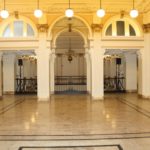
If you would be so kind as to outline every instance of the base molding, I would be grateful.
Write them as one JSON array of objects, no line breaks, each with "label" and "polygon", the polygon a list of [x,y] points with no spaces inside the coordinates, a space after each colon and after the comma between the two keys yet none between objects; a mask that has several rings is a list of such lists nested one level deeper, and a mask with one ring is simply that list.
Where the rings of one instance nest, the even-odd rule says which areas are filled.
[{"label": "base molding", "polygon": [[126,90],[127,93],[137,93],[137,90]]},{"label": "base molding", "polygon": [[150,96],[145,96],[141,94],[138,94],[138,97],[141,98],[146,99],[150,99]]},{"label": "base molding", "polygon": [[98,97],[92,96],[92,100],[104,100],[104,96],[100,96]]},{"label": "base molding", "polygon": [[38,101],[41,102],[45,102],[50,100],[50,98],[38,98]]},{"label": "base molding", "polygon": [[6,95],[14,95],[16,93],[13,91],[4,91],[3,94]]}]

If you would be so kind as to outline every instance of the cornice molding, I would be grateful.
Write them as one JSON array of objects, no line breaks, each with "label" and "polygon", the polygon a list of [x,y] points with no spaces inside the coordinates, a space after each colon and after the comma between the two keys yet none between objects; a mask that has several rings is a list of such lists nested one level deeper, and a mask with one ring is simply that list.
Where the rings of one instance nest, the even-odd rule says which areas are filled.
[{"label": "cornice molding", "polygon": [[143,29],[145,33],[150,33],[150,23],[146,24],[143,24]]}]

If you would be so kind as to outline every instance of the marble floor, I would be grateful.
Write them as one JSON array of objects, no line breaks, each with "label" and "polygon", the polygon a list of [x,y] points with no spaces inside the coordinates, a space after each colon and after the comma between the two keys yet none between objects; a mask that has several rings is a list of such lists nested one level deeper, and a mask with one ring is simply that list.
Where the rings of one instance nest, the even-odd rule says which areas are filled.
[{"label": "marble floor", "polygon": [[134,150],[132,149],[141,150],[150,150],[150,100],[140,98],[135,94],[106,94],[104,100],[95,101],[88,95],[52,95],[49,101],[42,102],[37,100],[36,96],[31,96],[27,95],[23,96],[4,96],[2,100],[0,100],[0,150]]}]

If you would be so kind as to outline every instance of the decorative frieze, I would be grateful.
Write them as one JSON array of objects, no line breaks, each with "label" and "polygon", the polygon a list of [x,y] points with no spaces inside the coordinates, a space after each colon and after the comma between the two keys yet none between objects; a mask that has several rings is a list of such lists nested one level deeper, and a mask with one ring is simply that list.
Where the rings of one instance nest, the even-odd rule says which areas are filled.
[{"label": "decorative frieze", "polygon": [[150,23],[146,24],[143,25],[144,32],[149,33],[150,33]]},{"label": "decorative frieze", "polygon": [[92,30],[96,32],[100,32],[102,30],[103,26],[102,24],[92,24],[91,26]]},{"label": "decorative frieze", "polygon": [[38,24],[37,27],[40,33],[41,32],[47,32],[49,27],[48,24]]},{"label": "decorative frieze", "polygon": [[14,11],[14,15],[16,19],[19,19],[19,12],[18,11]]}]

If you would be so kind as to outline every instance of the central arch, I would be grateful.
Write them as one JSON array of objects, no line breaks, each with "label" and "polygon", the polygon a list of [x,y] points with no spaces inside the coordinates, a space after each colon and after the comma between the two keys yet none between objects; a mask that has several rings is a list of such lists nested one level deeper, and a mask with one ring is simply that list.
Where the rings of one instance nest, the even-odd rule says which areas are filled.
[{"label": "central arch", "polygon": [[[50,61],[51,66],[50,70],[51,74],[51,81],[50,85],[51,93],[53,93],[58,90],[55,88],[54,90],[54,88],[59,77],[63,78],[62,76],[67,76],[68,83],[72,75],[75,80],[81,81],[77,84],[83,84],[84,82],[84,85],[80,85],[81,89],[79,90],[83,92],[87,91],[86,80],[86,71],[87,67],[84,55],[87,50],[89,42],[90,37],[92,36],[92,32],[90,27],[88,23],[83,19],[79,17],[74,17],[70,19],[67,18],[63,16],[54,21],[52,25],[49,27],[48,36],[51,40],[51,44],[52,52],[54,57],[52,57],[54,61]],[[58,70],[64,70],[61,67],[60,60],[64,60],[67,65],[71,67],[71,64],[76,62],[76,64],[74,64],[76,67],[79,73],[72,71],[70,71],[75,73],[73,74],[61,74],[55,71]],[[72,43],[71,46],[71,55],[70,57],[69,45],[70,39]],[[76,66],[80,63],[78,62],[82,63],[82,69]],[[72,90],[76,92],[75,86],[74,84]],[[74,68],[73,65],[70,69]],[[84,73],[80,73],[83,71],[84,69]],[[74,59],[70,61],[69,60],[69,59]],[[75,39],[71,37],[76,37]],[[55,58],[54,54],[55,55],[57,56]],[[58,78],[55,77],[59,76]],[[58,68],[60,69],[55,69]],[[78,79],[81,78],[83,79]]]},{"label": "central arch", "polygon": [[85,40],[82,34],[81,35],[79,31],[73,30],[70,32],[67,30],[63,30],[65,31],[61,31],[56,37],[56,47],[55,52],[56,56],[55,63],[55,93],[72,94],[78,93],[78,94],[82,93],[86,93],[87,89],[86,86],[86,64],[84,55],[85,53],[84,44],[85,46]]}]

